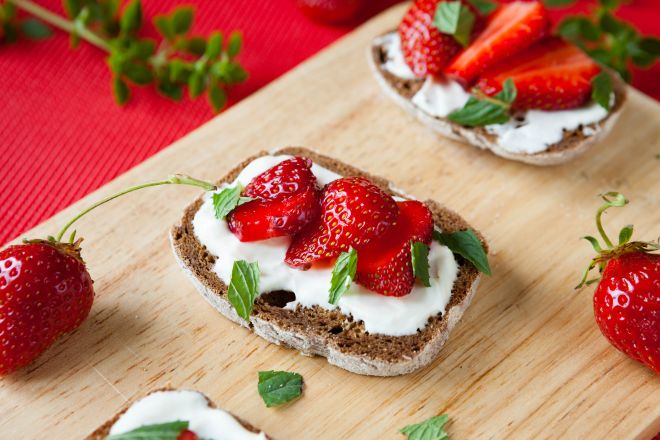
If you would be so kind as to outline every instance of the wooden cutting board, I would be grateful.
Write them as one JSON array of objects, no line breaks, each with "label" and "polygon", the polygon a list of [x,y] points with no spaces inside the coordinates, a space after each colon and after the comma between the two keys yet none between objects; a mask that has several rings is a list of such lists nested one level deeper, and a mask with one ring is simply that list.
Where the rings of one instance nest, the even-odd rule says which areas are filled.
[{"label": "wooden cutting board", "polygon": [[[130,185],[182,171],[208,180],[222,175],[243,158],[259,150],[290,145],[306,145],[393,180],[396,186],[421,198],[434,198],[463,214],[467,220],[485,233],[492,246],[493,276],[485,278],[475,300],[437,360],[429,368],[405,377],[379,378],[357,376],[327,364],[323,358],[308,358],[288,349],[272,345],[223,318],[207,304],[179,270],[170,252],[167,231],[187,204],[200,193],[193,188],[171,187],[145,190],[103,207],[79,223],[76,229],[86,238],[84,252],[98,294],[89,319],[76,331],[60,340],[28,369],[0,380],[0,430],[2,438],[57,439],[82,437],[112,415],[127,399],[166,384],[203,390],[219,404],[281,439],[400,439],[399,428],[444,412],[452,417],[447,429],[453,439],[521,439],[540,438],[647,439],[660,430],[660,378],[613,349],[598,332],[592,315],[591,289],[573,290],[592,252],[579,236],[596,232],[592,217],[599,203],[597,194],[609,190],[621,191],[633,201],[627,208],[609,213],[605,221],[612,232],[627,223],[635,223],[637,237],[656,238],[660,221],[660,105],[631,89],[629,102],[612,134],[585,156],[560,167],[538,168],[500,159],[488,153],[431,134],[382,95],[368,69],[365,53],[372,37],[395,26],[405,9],[400,5],[379,16],[290,73],[83,200],[24,235],[38,238],[55,232],[74,213],[105,195]],[[266,410],[257,393],[257,371],[271,369],[294,370],[303,374],[306,385],[303,399],[285,408]]]}]

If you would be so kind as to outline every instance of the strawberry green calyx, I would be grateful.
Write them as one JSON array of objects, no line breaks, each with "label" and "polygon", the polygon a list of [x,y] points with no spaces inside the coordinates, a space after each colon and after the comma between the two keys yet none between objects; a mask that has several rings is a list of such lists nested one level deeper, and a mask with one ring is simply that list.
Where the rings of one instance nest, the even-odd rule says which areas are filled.
[{"label": "strawberry green calyx", "polygon": [[630,241],[633,233],[633,225],[626,225],[619,231],[618,244],[614,245],[602,226],[602,214],[611,207],[622,207],[629,203],[623,194],[616,192],[610,192],[600,195],[605,203],[599,208],[596,214],[596,225],[604,245],[602,247],[598,239],[592,236],[581,237],[590,242],[597,254],[591,261],[584,273],[580,283],[574,288],[578,289],[584,286],[597,282],[600,278],[587,279],[591,270],[598,266],[599,273],[602,273],[606,266],[608,261],[627,253],[640,252],[647,253],[660,250],[660,243],[645,242],[639,241]]},{"label": "strawberry green calyx", "polygon": [[[130,187],[124,190],[109,196],[95,203],[78,214],[68,221],[58,234],[54,237],[48,237],[48,241],[52,243],[61,243],[63,237],[69,228],[78,220],[94,209],[102,205],[126,194],[145,188],[170,184],[194,186],[199,187],[207,191],[213,191],[217,189],[217,186],[211,183],[196,179],[186,175],[177,174],[168,177],[167,179],[160,181],[150,182]],[[74,243],[76,233],[75,229],[71,234],[68,241],[70,244]]]}]

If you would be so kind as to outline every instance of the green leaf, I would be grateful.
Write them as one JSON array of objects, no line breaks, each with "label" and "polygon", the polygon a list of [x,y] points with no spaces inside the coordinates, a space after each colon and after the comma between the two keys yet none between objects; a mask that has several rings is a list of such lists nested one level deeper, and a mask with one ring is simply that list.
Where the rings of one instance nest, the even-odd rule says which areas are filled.
[{"label": "green leaf", "polygon": [[180,6],[175,9],[172,15],[172,22],[174,33],[181,35],[185,34],[189,31],[193,21],[194,13],[194,8],[191,6]]},{"label": "green leaf", "polygon": [[302,394],[303,378],[299,373],[281,371],[260,371],[258,374],[258,391],[267,407],[275,407],[291,401],[298,398]]},{"label": "green leaf", "polygon": [[239,184],[232,187],[227,187],[213,194],[213,204],[216,218],[222,220],[238,205],[242,188]]},{"label": "green leaf", "polygon": [[191,99],[194,99],[201,95],[205,88],[204,77],[201,73],[197,72],[192,72],[188,79],[189,92]]},{"label": "green leaf", "polygon": [[336,306],[341,296],[347,291],[355,277],[357,266],[357,251],[351,247],[348,252],[342,252],[338,257],[332,272],[331,284],[329,292],[329,303]]},{"label": "green leaf", "polygon": [[568,6],[573,4],[577,0],[543,0],[543,3],[548,7],[563,7]]},{"label": "green leaf", "polygon": [[249,263],[243,260],[239,260],[234,262],[232,270],[231,280],[228,289],[228,298],[239,316],[248,321],[253,309],[254,302],[259,293],[259,270],[257,261]]},{"label": "green leaf", "polygon": [[137,32],[141,28],[143,15],[142,14],[141,0],[131,0],[128,5],[124,9],[120,21],[120,29],[123,34],[131,34]]},{"label": "green leaf", "polygon": [[151,70],[144,64],[140,63],[124,63],[122,70],[123,74],[131,81],[136,84],[141,85],[145,85],[150,84],[153,80],[153,74]]},{"label": "green leaf", "polygon": [[145,61],[155,53],[156,46],[156,42],[154,40],[145,38],[134,42],[134,53],[136,58],[140,59]]},{"label": "green leaf", "polygon": [[491,275],[491,271],[486,253],[481,242],[472,230],[461,231],[450,233],[440,233],[434,229],[433,238],[441,244],[447,246],[452,252],[461,256],[473,264],[480,272]]},{"label": "green leaf", "polygon": [[510,117],[508,111],[511,105],[515,100],[517,93],[514,83],[511,79],[507,79],[503,85],[503,90],[498,93],[495,97],[491,98],[478,99],[473,96],[471,96],[463,108],[452,112],[447,116],[448,120],[467,126],[481,126],[493,124],[499,124],[507,122]]},{"label": "green leaf", "polygon": [[604,8],[608,10],[612,10],[617,8],[619,6],[620,0],[600,0],[600,5]]},{"label": "green leaf", "polygon": [[112,87],[115,100],[119,105],[125,104],[128,100],[130,96],[130,91],[127,84],[119,77],[114,77],[112,81]]},{"label": "green leaf", "polygon": [[594,250],[598,253],[600,253],[602,250],[600,244],[596,238],[592,236],[584,236],[582,238],[590,242]]},{"label": "green leaf", "polygon": [[194,36],[189,38],[186,42],[185,48],[189,53],[200,56],[204,54],[206,49],[206,40],[203,38],[198,36]]},{"label": "green leaf", "polygon": [[411,254],[413,273],[416,279],[420,281],[425,287],[430,287],[429,266],[429,262],[428,258],[429,252],[429,246],[422,242],[410,242],[411,250]]},{"label": "green leaf", "polygon": [[165,423],[142,426],[131,431],[121,434],[110,435],[104,440],[176,440],[179,435],[189,427],[189,421],[174,421]]},{"label": "green leaf", "polygon": [[174,59],[170,62],[169,79],[172,83],[182,82],[187,82],[189,70],[191,70],[189,65],[184,61],[180,59]]},{"label": "green leaf", "polygon": [[156,15],[153,19],[153,23],[155,27],[158,31],[167,41],[171,42],[175,38],[175,34],[173,26],[168,16],[164,15]]},{"label": "green leaf", "polygon": [[234,58],[237,54],[238,55],[242,47],[242,37],[241,33],[237,32],[232,32],[229,37],[228,42],[227,50],[227,54],[230,58]]},{"label": "green leaf", "polygon": [[561,21],[557,28],[557,33],[567,39],[576,43],[581,47],[584,45],[582,40],[593,41],[597,41],[602,35],[601,31],[596,24],[587,17],[577,16],[573,17],[569,17]]},{"label": "green leaf", "polygon": [[219,87],[217,81],[210,81],[208,85],[208,100],[214,111],[214,112],[218,112],[225,106],[227,98],[226,92],[223,88]]},{"label": "green leaf", "polygon": [[613,89],[612,80],[609,74],[603,70],[599,74],[592,79],[592,89],[591,98],[607,111],[610,109],[610,100]]},{"label": "green leaf", "polygon": [[444,414],[439,416],[433,417],[417,424],[409,425],[401,429],[400,432],[406,435],[408,440],[444,440],[449,438],[448,435],[444,429],[444,425],[448,422],[448,415]]},{"label": "green leaf", "polygon": [[158,91],[163,95],[175,101],[180,101],[183,96],[183,87],[179,84],[175,84],[167,80],[161,80],[158,85]]},{"label": "green leaf", "polygon": [[487,16],[498,8],[498,4],[496,2],[489,0],[468,0],[468,2],[480,12],[483,16]]},{"label": "green leaf", "polygon": [[440,32],[451,35],[464,47],[468,45],[475,20],[475,16],[470,10],[470,8],[459,1],[448,1],[439,3],[435,13],[433,23]]},{"label": "green leaf", "polygon": [[32,18],[28,18],[20,23],[22,33],[26,35],[29,39],[42,39],[50,37],[53,33],[51,29],[47,25],[36,19]]},{"label": "green leaf", "polygon": [[83,2],[80,0],[64,0],[63,5],[66,13],[69,18],[73,19],[78,16],[83,6]]},{"label": "green leaf", "polygon": [[619,245],[621,245],[629,242],[632,236],[633,232],[633,225],[627,225],[623,228],[622,228],[619,234]]},{"label": "green leaf", "polygon": [[205,54],[208,59],[213,59],[217,58],[220,53],[222,49],[223,39],[222,34],[218,32],[213,32],[209,38],[207,44]]},{"label": "green leaf", "polygon": [[645,37],[641,38],[638,44],[640,48],[651,55],[660,56],[660,39],[652,37]]}]

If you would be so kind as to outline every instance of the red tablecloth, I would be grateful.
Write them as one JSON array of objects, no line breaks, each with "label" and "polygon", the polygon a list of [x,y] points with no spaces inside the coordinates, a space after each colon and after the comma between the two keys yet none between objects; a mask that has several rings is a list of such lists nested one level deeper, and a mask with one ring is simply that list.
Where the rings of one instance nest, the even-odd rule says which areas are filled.
[{"label": "red tablecloth", "polygon": [[[3,98],[0,117],[0,244],[15,237],[155,153],[213,116],[204,100],[175,103],[158,96],[151,90],[137,90],[128,106],[121,108],[114,104],[110,90],[110,75],[100,51],[83,43],[76,52],[69,49],[67,35],[60,33],[48,40],[0,46],[0,94]],[[240,59],[250,73],[249,81],[231,91],[232,102],[236,102],[268,83],[350,30],[352,26],[328,27],[314,23],[298,13],[293,0],[246,1],[242,0],[161,0],[143,0],[146,17],[167,11],[175,4],[193,3],[198,7],[194,31],[202,34],[215,29],[227,30],[240,29],[244,34],[244,51]],[[620,16],[633,22],[646,33],[659,33],[660,9],[656,0],[634,0],[622,9]],[[660,100],[659,67],[636,75],[634,85]],[[397,0],[367,0],[370,5],[362,20],[392,4]],[[62,13],[59,0],[41,0],[41,5]],[[576,9],[586,9],[584,3]]]}]

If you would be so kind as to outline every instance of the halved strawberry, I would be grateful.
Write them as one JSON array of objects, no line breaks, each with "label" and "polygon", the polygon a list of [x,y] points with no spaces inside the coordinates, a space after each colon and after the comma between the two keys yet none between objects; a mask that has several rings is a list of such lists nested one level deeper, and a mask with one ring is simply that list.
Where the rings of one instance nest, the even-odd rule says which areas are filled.
[{"label": "halved strawberry", "polygon": [[410,293],[415,283],[411,260],[411,242],[419,241],[427,245],[431,243],[433,227],[432,213],[424,204],[418,201],[405,201],[397,203],[399,210],[399,216],[396,223],[388,232],[365,247],[358,250],[358,262],[356,278],[356,282],[382,295],[400,297]]},{"label": "halved strawberry", "polygon": [[548,31],[550,23],[548,12],[539,0],[533,1],[516,1],[502,5],[489,18],[484,30],[462,53],[457,56],[445,70],[447,75],[459,81],[465,86],[471,84],[476,77],[487,68],[527,48],[545,36]]},{"label": "halved strawberry", "polygon": [[261,240],[278,236],[293,235],[301,230],[308,224],[316,221],[320,214],[320,194],[315,177],[311,170],[312,162],[308,158],[295,157],[282,162],[254,178],[244,189],[243,195],[255,199],[236,207],[227,217],[228,227],[242,242]]},{"label": "halved strawberry", "polygon": [[[438,5],[442,0],[416,0],[405,15],[398,28],[402,51],[406,62],[414,74],[421,77],[438,74],[462,48],[452,35],[441,33],[432,22]],[[472,11],[476,17],[474,29],[478,29],[482,21],[478,11],[468,2],[464,2]]]},{"label": "halved strawberry", "polygon": [[517,89],[517,97],[512,107],[521,110],[532,109],[555,110],[575,108],[581,106],[590,99],[592,87],[590,80],[600,72],[600,68],[594,61],[575,46],[558,38],[547,38],[533,46],[483,73],[476,86],[486,94],[493,96],[501,91],[504,81],[508,78],[512,79]]},{"label": "halved strawberry", "polygon": [[393,198],[364,177],[345,177],[334,181],[327,185],[323,192],[322,215],[318,221],[296,235],[286,253],[285,262],[293,267],[307,268],[315,261],[335,257],[352,247],[359,250],[372,240],[384,234],[395,222],[398,216],[398,207]]}]

